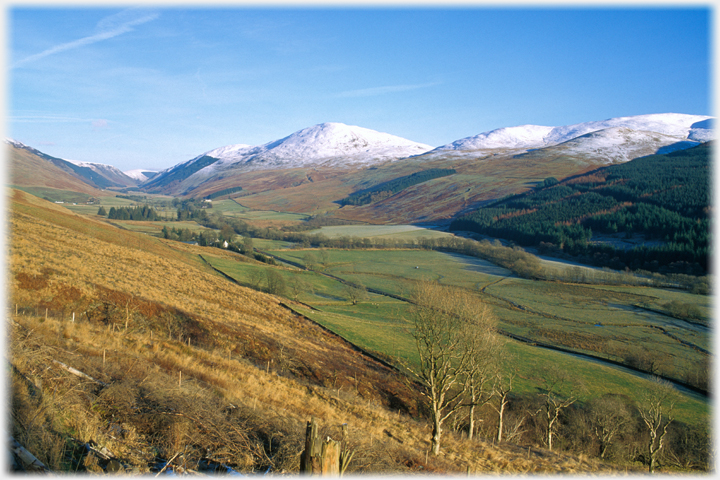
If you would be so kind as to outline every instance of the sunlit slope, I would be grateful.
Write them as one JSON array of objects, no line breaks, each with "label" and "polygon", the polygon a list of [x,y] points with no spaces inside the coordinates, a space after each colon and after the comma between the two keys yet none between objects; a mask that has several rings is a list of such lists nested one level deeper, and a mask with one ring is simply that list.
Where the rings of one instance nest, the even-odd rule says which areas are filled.
[{"label": "sunlit slope", "polygon": [[[156,239],[85,218],[19,191],[11,191],[8,221],[9,243],[8,304],[20,314],[13,316],[14,337],[26,356],[44,352],[115,387],[110,393],[90,393],[86,403],[73,404],[52,420],[54,432],[94,442],[122,455],[128,461],[140,452],[157,448],[165,459],[177,452],[171,436],[187,426],[187,418],[168,416],[168,429],[143,433],[140,416],[130,414],[124,427],[138,432],[132,443],[96,426],[116,421],[91,405],[105,404],[126,385],[138,390],[143,382],[167,386],[166,399],[180,391],[172,381],[182,372],[182,382],[214,398],[219,405],[240,407],[244,420],[241,428],[253,439],[272,431],[274,451],[300,451],[305,422],[313,415],[325,425],[349,424],[351,440],[357,451],[351,471],[412,471],[419,461],[427,471],[446,472],[484,471],[535,472],[609,470],[596,462],[506,446],[495,448],[483,442],[470,446],[448,436],[448,455],[427,461],[427,428],[399,412],[417,415],[418,396],[394,372],[331,333],[282,306],[286,300],[240,286],[215,272],[200,257],[220,256],[226,261],[239,261],[235,254]],[[236,465],[250,471],[264,464],[249,457]],[[44,388],[52,388],[57,376],[52,369],[43,378]],[[282,463],[283,468],[294,468],[295,456]],[[77,430],[94,424],[94,430]]]},{"label": "sunlit slope", "polygon": [[[107,296],[122,298],[139,311],[162,307],[182,312],[204,334],[196,340],[248,350],[248,355],[259,360],[270,360],[279,346],[284,344],[286,352],[303,352],[297,368],[309,376],[321,370],[317,359],[326,357],[331,350],[334,355],[350,355],[350,348],[341,341],[330,347],[321,333],[313,332],[308,339],[302,331],[311,326],[298,327],[296,318],[281,306],[278,298],[234,284],[215,272],[198,255],[212,255],[212,250],[162,240],[142,234],[126,231],[66,212],[62,208],[15,190],[10,202],[10,229],[12,233],[10,268],[12,302],[32,306],[43,302],[51,307],[64,308],[62,290],[70,286],[78,290],[76,304],[92,306]],[[35,280],[43,287],[35,290],[22,288],[28,277]],[[230,330],[236,338],[226,338]],[[147,321],[154,321],[149,313]]]},{"label": "sunlit slope", "polygon": [[[212,190],[237,185],[243,186],[243,192],[238,197],[239,202],[254,209],[284,211],[309,214],[328,213],[339,218],[370,223],[406,223],[448,221],[457,214],[474,210],[485,202],[508,195],[525,191],[549,177],[561,178],[580,173],[599,166],[600,162],[582,161],[572,157],[558,156],[551,159],[537,158],[522,158],[511,155],[498,154],[484,157],[472,157],[457,161],[451,158],[436,157],[429,159],[419,157],[397,161],[366,169],[329,170],[268,170],[224,178],[221,184],[213,186]],[[456,170],[455,174],[430,180],[407,188],[383,200],[363,206],[340,206],[337,202],[352,193],[387,181],[432,168],[451,168]],[[191,192],[194,197],[212,193],[209,184]]]},{"label": "sunlit slope", "polygon": [[45,187],[60,190],[67,190],[87,194],[91,196],[101,196],[102,192],[40,157],[25,149],[17,148],[11,145],[6,145],[5,148],[9,162],[8,175],[8,183],[13,186],[26,187]]}]

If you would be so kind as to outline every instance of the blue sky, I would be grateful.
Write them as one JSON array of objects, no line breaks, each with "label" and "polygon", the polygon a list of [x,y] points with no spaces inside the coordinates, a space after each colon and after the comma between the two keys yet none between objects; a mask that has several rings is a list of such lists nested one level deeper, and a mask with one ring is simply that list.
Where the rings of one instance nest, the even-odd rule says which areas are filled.
[{"label": "blue sky", "polygon": [[57,157],[115,165],[123,170],[168,167],[229,143],[263,144],[321,122],[339,122],[369,128],[435,146],[497,128],[525,124],[557,126],[622,116],[668,112],[711,115],[711,11],[707,8],[547,8],[435,7],[380,8],[282,7],[153,8],[15,7],[7,9],[7,136]]}]

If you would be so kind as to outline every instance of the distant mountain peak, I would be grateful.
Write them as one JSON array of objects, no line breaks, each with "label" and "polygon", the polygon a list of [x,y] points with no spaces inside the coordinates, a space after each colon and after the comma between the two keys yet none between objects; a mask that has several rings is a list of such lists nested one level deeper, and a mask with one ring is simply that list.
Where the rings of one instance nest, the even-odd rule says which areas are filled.
[{"label": "distant mountain peak", "polygon": [[326,122],[299,130],[283,138],[259,146],[231,145],[206,152],[202,155],[222,160],[216,164],[206,167],[207,170],[241,165],[248,169],[271,168],[291,168],[322,164],[337,166],[349,164],[370,164],[417,155],[432,150],[431,146],[411,141],[403,138],[361,127],[335,122]]}]

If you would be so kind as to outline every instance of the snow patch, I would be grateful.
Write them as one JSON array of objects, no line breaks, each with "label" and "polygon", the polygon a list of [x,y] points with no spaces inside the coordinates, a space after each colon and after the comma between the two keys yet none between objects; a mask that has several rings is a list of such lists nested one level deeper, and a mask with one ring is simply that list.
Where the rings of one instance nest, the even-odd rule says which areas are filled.
[{"label": "snow patch", "polygon": [[155,173],[156,171],[144,169],[137,169],[123,172],[126,175],[131,178],[140,182],[144,182],[148,180],[148,177],[143,173],[147,172],[151,173]]}]

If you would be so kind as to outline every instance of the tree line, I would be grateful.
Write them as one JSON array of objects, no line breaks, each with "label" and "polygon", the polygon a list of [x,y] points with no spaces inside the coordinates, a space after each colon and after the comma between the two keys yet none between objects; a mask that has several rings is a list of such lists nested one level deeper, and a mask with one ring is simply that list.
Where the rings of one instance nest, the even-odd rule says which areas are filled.
[{"label": "tree line", "polygon": [[[710,237],[709,145],[705,144],[688,150],[640,158],[623,164],[606,167],[558,182],[545,181],[532,191],[502,199],[453,221],[450,227],[452,231],[469,231],[506,239],[523,246],[545,246],[545,252],[560,252],[581,257],[596,265],[610,265],[617,269],[628,268],[669,273],[704,274],[708,268]],[[657,243],[625,249],[616,248],[606,243],[593,243],[593,233],[625,234],[626,239],[638,234]]]},{"label": "tree line", "polygon": [[146,206],[126,207],[111,207],[109,211],[106,211],[104,207],[101,206],[98,210],[97,214],[101,216],[107,216],[109,219],[122,220],[153,221],[159,221],[163,219],[154,208],[144,205]]}]

